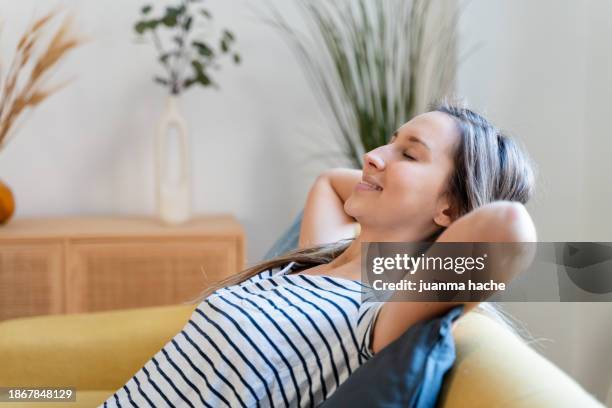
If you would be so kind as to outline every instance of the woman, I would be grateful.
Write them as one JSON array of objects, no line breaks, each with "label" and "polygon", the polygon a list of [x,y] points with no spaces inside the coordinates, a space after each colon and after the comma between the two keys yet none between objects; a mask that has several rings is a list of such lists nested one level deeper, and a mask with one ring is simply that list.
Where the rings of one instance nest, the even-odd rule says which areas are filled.
[{"label": "woman", "polygon": [[[317,179],[307,198],[300,234],[299,249],[247,269],[206,292],[187,325],[131,379],[105,402],[104,406],[315,406],[329,397],[354,370],[417,322],[443,313],[458,303],[398,302],[361,302],[361,242],[410,242],[436,240],[440,242],[535,242],[535,228],[523,205],[533,193],[533,175],[529,162],[518,146],[481,116],[468,109],[442,102],[430,112],[418,116],[399,128],[388,143],[365,154],[363,171],[336,169],[326,172]],[[476,307],[479,303],[472,302],[464,304],[464,313]],[[360,229],[359,237],[354,238],[355,225]]]}]

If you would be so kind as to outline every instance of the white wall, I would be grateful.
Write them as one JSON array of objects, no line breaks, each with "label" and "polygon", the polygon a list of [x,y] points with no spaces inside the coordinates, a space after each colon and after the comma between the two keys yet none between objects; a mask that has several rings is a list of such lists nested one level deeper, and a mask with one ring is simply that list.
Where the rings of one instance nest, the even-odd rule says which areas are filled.
[{"label": "white wall", "polygon": [[[612,2],[601,0],[587,2],[587,39],[585,48],[587,52],[585,120],[586,148],[585,156],[587,163],[584,176],[587,201],[585,223],[586,231],[585,236],[586,240],[612,241],[612,219],[609,212],[612,207],[612,133],[610,129],[610,102],[612,98],[612,28],[610,21],[612,14]],[[577,308],[576,329],[576,342],[583,350],[574,353],[574,364],[576,375],[582,378],[589,378],[593,390],[603,390],[608,387],[607,405],[612,407],[612,342],[609,337],[612,332],[612,305],[582,304]],[[594,325],[593,322],[601,322],[600,326]],[[598,370],[592,370],[592,367],[602,367]],[[584,350],[586,344],[590,345],[588,350]]]},{"label": "white wall", "polygon": [[[539,167],[538,193],[530,206],[542,241],[612,240],[609,209],[612,205],[609,156],[612,146],[607,124],[609,100],[612,93],[612,33],[608,23],[612,5],[605,1],[543,0],[539,1],[471,0],[462,19],[462,47],[483,44],[460,68],[459,92],[501,126],[523,141]],[[1,40],[4,51],[16,42],[16,37],[35,12],[38,16],[56,3],[76,12],[78,26],[92,39],[63,63],[61,79],[77,73],[75,82],[41,106],[21,127],[19,134],[0,155],[0,177],[12,187],[17,200],[16,217],[77,214],[153,214],[153,137],[155,123],[164,106],[164,91],[150,81],[157,69],[153,48],[133,43],[132,25],[142,2],[134,0],[110,1],[66,0],[51,4],[28,0],[0,0],[4,23]],[[235,30],[244,63],[237,68],[228,64],[216,77],[223,90],[190,90],[181,103],[191,129],[194,178],[194,204],[197,212],[232,212],[244,224],[247,234],[248,262],[256,262],[302,206],[311,181],[328,164],[311,156],[329,150],[331,134],[323,113],[293,56],[274,30],[260,22],[255,11],[264,9],[263,2],[209,0],[210,7],[218,24]],[[537,349],[574,376],[602,399],[612,378],[612,362],[600,357],[609,354],[611,305],[542,304],[507,304],[508,309],[524,322],[535,336],[547,338]],[[295,13],[287,2],[275,1],[282,10]]]},{"label": "white wall", "polygon": [[[540,241],[612,241],[612,222],[608,213],[612,203],[611,163],[612,141],[608,125],[610,97],[612,93],[612,33],[609,22],[612,15],[612,3],[602,0],[583,1],[563,0],[520,1],[488,0],[470,1],[462,22],[462,47],[481,46],[461,68],[459,90],[478,108],[486,112],[493,120],[523,141],[539,168],[536,198],[528,205],[536,223]],[[505,308],[523,322],[538,341],[534,346],[581,382],[587,389],[603,400],[612,384],[612,361],[610,354],[612,331],[612,305],[604,303],[581,304],[575,303],[507,303]]]},{"label": "white wall", "polygon": [[[59,79],[76,77],[71,85],[48,100],[28,119],[0,156],[0,176],[13,190],[17,203],[16,217],[74,214],[153,214],[155,210],[154,191],[153,143],[155,125],[165,104],[164,90],[152,82],[153,75],[160,71],[153,46],[136,44],[132,26],[138,15],[142,1],[65,1],[58,3],[75,12],[78,27],[91,41],[73,53],[61,66]],[[257,261],[303,205],[310,184],[326,164],[311,157],[330,135],[321,111],[289,49],[274,30],[260,21],[257,13],[265,8],[235,0],[207,2],[219,27],[228,27],[235,32],[243,63],[237,67],[227,63],[215,78],[222,90],[194,89],[185,94],[181,104],[191,131],[195,210],[199,213],[231,212],[242,222],[247,232],[248,263]],[[5,22],[1,39],[6,58],[27,23],[53,6],[32,0],[16,2],[4,0],[0,2]]]}]

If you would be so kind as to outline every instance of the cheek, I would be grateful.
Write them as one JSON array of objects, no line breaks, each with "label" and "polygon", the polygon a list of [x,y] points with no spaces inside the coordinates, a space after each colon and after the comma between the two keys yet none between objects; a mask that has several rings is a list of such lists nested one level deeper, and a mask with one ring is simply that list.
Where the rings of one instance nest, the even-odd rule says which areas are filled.
[{"label": "cheek", "polygon": [[382,193],[387,193],[393,203],[400,205],[410,203],[419,203],[423,204],[435,202],[443,186],[444,180],[444,175],[429,166],[407,166],[403,169],[388,173],[387,182],[388,188]]}]

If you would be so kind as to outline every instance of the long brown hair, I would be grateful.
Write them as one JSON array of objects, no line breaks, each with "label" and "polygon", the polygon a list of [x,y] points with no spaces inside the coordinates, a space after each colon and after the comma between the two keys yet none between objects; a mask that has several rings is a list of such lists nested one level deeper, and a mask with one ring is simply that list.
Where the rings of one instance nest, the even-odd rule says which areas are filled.
[{"label": "long brown hair", "polygon": [[[530,199],[534,191],[534,173],[533,164],[523,149],[512,139],[479,114],[469,109],[463,103],[446,99],[431,106],[430,111],[443,112],[453,117],[460,135],[460,141],[457,147],[454,158],[455,170],[449,179],[447,189],[455,206],[454,216],[459,217],[482,205],[498,200],[518,201],[524,204]],[[293,250],[271,259],[260,262],[236,274],[221,281],[204,291],[197,299],[198,303],[220,288],[240,283],[265,270],[281,266],[293,261],[311,267],[330,262],[345,251],[354,239],[346,239],[334,243]],[[497,305],[483,301],[477,308],[508,325],[513,326]],[[428,240],[434,241],[443,231],[443,227]]]}]

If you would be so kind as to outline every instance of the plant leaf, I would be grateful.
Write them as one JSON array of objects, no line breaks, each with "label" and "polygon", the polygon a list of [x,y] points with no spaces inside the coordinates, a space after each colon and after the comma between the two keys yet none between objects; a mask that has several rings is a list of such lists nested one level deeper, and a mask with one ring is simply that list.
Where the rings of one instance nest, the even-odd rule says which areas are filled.
[{"label": "plant leaf", "polygon": [[221,50],[223,53],[227,53],[229,51],[229,47],[227,42],[225,38],[222,38],[220,41],[220,46]]},{"label": "plant leaf", "polygon": [[184,12],[184,6],[179,6],[181,7],[166,7],[166,14],[164,15],[168,16],[177,17]]},{"label": "plant leaf", "polygon": [[134,25],[134,29],[138,34],[142,35],[148,28],[148,22],[146,21],[139,21]]},{"label": "plant leaf", "polygon": [[201,55],[205,57],[211,57],[214,55],[214,51],[205,43],[200,41],[193,41],[192,44],[197,50],[197,52]]},{"label": "plant leaf", "polygon": [[162,85],[167,86],[169,85],[169,81],[167,79],[157,76],[154,77],[154,82],[158,83]]},{"label": "plant leaf", "polygon": [[166,10],[164,17],[162,17],[161,22],[168,27],[174,27],[177,25],[178,21],[178,17],[183,13],[184,13],[184,6],[182,6],[178,8],[174,7],[167,7]]},{"label": "plant leaf", "polygon": [[188,16],[183,24],[183,28],[185,31],[189,31],[191,28],[193,20],[193,18],[194,17],[190,16],[189,17]]},{"label": "plant leaf", "polygon": [[176,26],[177,22],[177,18],[174,16],[169,16],[167,15],[161,19],[161,22],[168,27],[170,27],[171,28]]},{"label": "plant leaf", "polygon": [[192,66],[194,69],[194,80],[204,86],[206,86],[211,85],[211,81],[209,77],[205,71],[205,67],[204,66],[200,61],[196,60],[192,60]]},{"label": "plant leaf", "polygon": [[136,23],[134,27],[134,29],[137,33],[141,35],[148,30],[154,30],[157,26],[159,24],[159,20],[151,19],[153,20],[142,20]]},{"label": "plant leaf", "polygon": [[194,69],[196,77],[202,72],[203,72],[204,68],[203,64],[200,61],[196,60],[192,60],[191,64]]},{"label": "plant leaf", "polygon": [[141,10],[142,14],[146,15],[147,14],[152,10],[152,6],[150,5],[144,5]]},{"label": "plant leaf", "polygon": [[235,64],[240,64],[241,60],[241,58],[239,54],[233,54],[233,60]]},{"label": "plant leaf", "polygon": [[168,52],[164,53],[158,58],[160,62],[166,64],[168,59],[173,53],[171,52]]},{"label": "plant leaf", "polygon": [[183,82],[183,89],[187,89],[188,88],[197,82],[198,81],[194,78],[196,77],[192,77],[192,78],[185,79]]},{"label": "plant leaf", "polygon": [[226,28],[223,32],[223,37],[229,42],[227,43],[234,41],[235,39],[234,34],[228,30]]},{"label": "plant leaf", "polygon": [[203,72],[202,74],[198,76],[197,81],[204,86],[208,86],[212,84],[211,80],[210,79],[207,74]]}]

